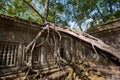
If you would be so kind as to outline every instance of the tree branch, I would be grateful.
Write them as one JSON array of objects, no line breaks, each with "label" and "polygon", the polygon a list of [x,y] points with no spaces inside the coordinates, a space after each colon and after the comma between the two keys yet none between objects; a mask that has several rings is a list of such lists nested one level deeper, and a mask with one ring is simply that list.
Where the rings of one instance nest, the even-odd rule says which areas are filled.
[{"label": "tree branch", "polygon": [[103,19],[104,21],[104,17],[101,12],[98,6],[96,5],[95,5],[98,12]]},{"label": "tree branch", "polygon": [[34,7],[25,0],[22,1],[24,2],[34,10],[42,19],[44,22],[44,18]]}]

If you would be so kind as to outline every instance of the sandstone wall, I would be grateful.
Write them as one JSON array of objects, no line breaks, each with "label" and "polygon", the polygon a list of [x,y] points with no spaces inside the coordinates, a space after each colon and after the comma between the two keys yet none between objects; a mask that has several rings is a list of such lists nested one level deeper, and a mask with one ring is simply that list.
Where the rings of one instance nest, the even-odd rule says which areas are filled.
[{"label": "sandstone wall", "polygon": [[29,43],[32,39],[33,41],[33,39],[40,29],[39,30],[39,25],[25,21],[12,17],[4,16],[0,16],[0,41],[9,42],[20,42]]},{"label": "sandstone wall", "polygon": [[102,40],[107,44],[111,46],[117,48],[115,49],[120,49],[120,19],[116,19],[118,20],[115,20],[112,22],[107,23],[94,28],[88,30],[87,32],[92,35]]}]

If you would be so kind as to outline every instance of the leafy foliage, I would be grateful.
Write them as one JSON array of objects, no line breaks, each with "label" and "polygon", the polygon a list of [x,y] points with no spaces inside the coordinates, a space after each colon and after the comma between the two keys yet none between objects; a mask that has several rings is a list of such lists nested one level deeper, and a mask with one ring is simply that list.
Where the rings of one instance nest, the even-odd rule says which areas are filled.
[{"label": "leafy foliage", "polygon": [[[93,19],[93,21],[91,21],[90,25],[87,26],[92,26],[90,27],[95,26],[101,23],[113,20],[113,19],[118,18],[120,17],[119,15],[120,11],[120,0],[50,0],[49,3],[49,11],[48,20],[55,23],[66,25],[70,25],[70,22],[74,22],[78,24],[76,25],[81,27],[82,23],[83,23],[88,19]],[[0,0],[0,13],[3,14],[14,16],[15,16],[32,21],[36,22],[41,23],[41,20],[37,14],[28,6],[21,0]],[[45,0],[26,0],[33,6],[34,6],[37,11],[43,15],[44,10]],[[87,22],[86,24],[88,24]]]}]

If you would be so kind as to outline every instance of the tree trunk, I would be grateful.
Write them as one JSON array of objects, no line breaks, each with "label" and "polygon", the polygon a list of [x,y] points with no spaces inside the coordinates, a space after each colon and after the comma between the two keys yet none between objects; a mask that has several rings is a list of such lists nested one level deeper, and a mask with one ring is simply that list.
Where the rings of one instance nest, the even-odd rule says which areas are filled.
[{"label": "tree trunk", "polygon": [[45,22],[46,21],[48,16],[49,8],[49,0],[46,0],[45,4],[45,8],[44,17]]},{"label": "tree trunk", "polygon": [[113,1],[111,0],[109,0],[108,4],[109,3],[110,14],[113,14],[112,5]]}]

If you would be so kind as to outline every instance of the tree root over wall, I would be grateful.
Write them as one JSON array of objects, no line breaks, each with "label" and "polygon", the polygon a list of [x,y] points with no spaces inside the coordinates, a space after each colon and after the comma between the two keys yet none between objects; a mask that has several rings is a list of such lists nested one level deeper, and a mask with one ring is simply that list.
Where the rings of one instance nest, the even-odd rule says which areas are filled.
[{"label": "tree root over wall", "polygon": [[[36,46],[38,47],[39,46],[44,45],[45,41],[50,47],[48,39],[50,34],[50,32],[51,30],[55,32],[56,32],[56,33],[59,37],[59,41],[61,41],[61,36],[63,36],[59,33],[63,33],[72,36],[70,37],[74,37],[77,40],[81,42],[81,44],[85,46],[90,49],[94,50],[96,54],[98,54],[102,56],[106,59],[114,63],[119,66],[120,66],[120,51],[115,49],[114,48],[109,46],[103,42],[99,39],[92,36],[84,32],[78,31],[65,27],[61,27],[53,23],[47,22],[46,23],[42,29],[38,34],[33,41],[26,46],[25,53],[26,54],[27,54],[29,50],[30,51],[30,55],[28,63],[26,61],[25,63],[28,68],[29,68],[27,74],[26,72],[26,76],[23,78],[25,79],[33,65],[32,66],[33,51]],[[76,80],[87,80],[85,79],[81,79],[82,77],[85,78],[89,78],[89,79],[93,80],[97,80],[99,79],[90,79],[93,78],[92,76],[97,77],[95,78],[100,78],[100,80],[104,80],[104,78],[96,76],[90,72],[92,72],[92,71],[84,67],[86,66],[82,64],[83,63],[79,64],[79,65],[73,62],[69,62],[61,57],[62,56],[57,56],[57,61],[55,61],[59,64],[62,61],[64,63],[68,66],[67,72],[66,72],[62,74],[67,74],[68,71],[68,75],[67,80],[72,80],[72,78],[76,78]],[[57,48],[56,45],[57,47],[55,35],[53,35],[54,43],[54,47],[55,45],[54,49],[51,49],[51,51],[54,55],[52,56],[58,55],[60,48],[59,50],[59,45]],[[39,44],[37,44],[37,42],[41,36],[45,31],[47,31],[47,35],[46,40]],[[37,74],[37,76],[41,74],[39,71]],[[97,53],[100,52],[102,53]],[[78,77],[73,77],[76,76]],[[77,79],[78,78],[80,79]]]}]

